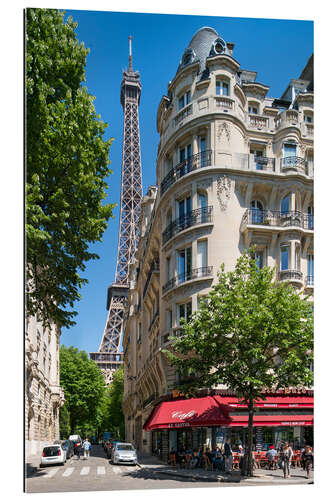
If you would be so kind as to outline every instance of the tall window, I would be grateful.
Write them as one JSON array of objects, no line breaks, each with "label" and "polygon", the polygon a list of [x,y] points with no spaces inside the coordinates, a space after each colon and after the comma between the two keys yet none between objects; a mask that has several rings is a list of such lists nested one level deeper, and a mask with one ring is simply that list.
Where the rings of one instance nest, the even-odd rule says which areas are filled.
[{"label": "tall window", "polygon": [[172,327],[172,311],[170,310],[166,310],[166,329],[171,329]]},{"label": "tall window", "polygon": [[179,159],[180,165],[178,169],[177,170],[177,177],[181,177],[190,171],[191,171],[192,155],[192,146],[193,145],[189,144],[187,146],[179,150]]},{"label": "tall window", "polygon": [[178,100],[178,108],[179,110],[186,106],[186,105],[190,103],[191,99],[191,96],[190,91],[188,91],[182,95]]},{"label": "tall window", "polygon": [[[312,254],[308,254],[307,257],[307,276],[308,284],[312,284],[313,284],[314,274],[314,255]],[[310,280],[310,283],[309,282]]]},{"label": "tall window", "polygon": [[201,223],[203,223],[207,222],[207,196],[204,194],[199,194],[198,197],[199,207],[201,210]]},{"label": "tall window", "polygon": [[251,114],[258,114],[258,107],[255,105],[250,105],[248,108],[248,113]]},{"label": "tall window", "polygon": [[189,320],[192,313],[192,303],[190,302],[186,302],[188,303],[178,304],[177,307],[177,322],[179,326],[181,318],[183,318],[187,320]]},{"label": "tall window", "polygon": [[184,229],[186,227],[190,224],[190,219],[192,208],[192,199],[190,196],[178,201],[177,202],[177,209],[180,229]]},{"label": "tall window", "polygon": [[257,250],[259,251],[255,251],[254,256],[255,261],[259,269],[262,269],[264,266],[264,250]]},{"label": "tall window", "polygon": [[291,195],[289,194],[282,199],[281,204],[281,213],[284,214],[289,213],[291,209]]},{"label": "tall window", "polygon": [[251,200],[251,223],[254,224],[262,224],[263,220],[263,206],[261,202],[257,200],[253,200],[252,202]]},{"label": "tall window", "polygon": [[314,226],[314,208],[313,206],[309,206],[307,211],[308,217],[308,229],[309,229],[313,230]]},{"label": "tall window", "polygon": [[170,257],[167,257],[166,262],[166,279],[168,282],[171,278],[171,261]]},{"label": "tall window", "polygon": [[282,246],[280,252],[280,267],[281,271],[288,270],[289,268],[289,246]]},{"label": "tall window", "polygon": [[189,247],[187,248],[177,252],[177,261],[178,279],[180,283],[188,279],[190,279],[191,275],[192,267],[192,249],[193,248]]},{"label": "tall window", "polygon": [[288,158],[297,156],[296,151],[297,151],[296,146],[297,148],[296,144],[285,143],[283,147],[283,156],[284,158]]},{"label": "tall window", "polygon": [[207,268],[207,240],[202,240],[204,241],[198,241],[197,244],[197,268],[200,269]]},{"label": "tall window", "polygon": [[264,159],[263,156],[263,150],[252,149],[251,147],[250,151],[251,152],[249,153],[254,155],[254,160],[256,164],[256,170],[263,170]]},{"label": "tall window", "polygon": [[225,80],[219,79],[217,79],[216,82],[216,95],[225,96],[229,96],[229,82],[228,84]]},{"label": "tall window", "polygon": [[205,167],[207,165],[207,161],[206,144],[206,137],[201,137],[200,140],[200,165],[201,167]]}]

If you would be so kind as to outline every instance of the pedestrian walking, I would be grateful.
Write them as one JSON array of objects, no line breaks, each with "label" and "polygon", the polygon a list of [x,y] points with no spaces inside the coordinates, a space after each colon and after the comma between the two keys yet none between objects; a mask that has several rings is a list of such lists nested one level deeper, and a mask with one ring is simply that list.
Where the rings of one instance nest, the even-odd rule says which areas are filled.
[{"label": "pedestrian walking", "polygon": [[91,445],[91,444],[88,440],[88,438],[85,438],[85,440],[83,444],[84,456],[83,458],[86,459],[88,459],[90,455]]},{"label": "pedestrian walking", "polygon": [[225,443],[224,448],[224,453],[225,469],[225,473],[227,474],[231,474],[232,465],[233,459],[232,451],[230,443],[230,438],[228,438]]},{"label": "pedestrian walking", "polygon": [[283,447],[281,454],[281,456],[283,467],[284,478],[290,478],[290,467],[291,459],[293,455],[293,452],[291,446],[286,443]]},{"label": "pedestrian walking", "polygon": [[302,454],[302,461],[304,465],[304,470],[306,470],[308,480],[310,477],[310,472],[313,466],[313,453],[310,446],[306,445],[304,450]]},{"label": "pedestrian walking", "polygon": [[78,461],[80,459],[81,447],[81,443],[82,442],[79,441],[75,442],[74,447],[74,453],[77,457]]}]

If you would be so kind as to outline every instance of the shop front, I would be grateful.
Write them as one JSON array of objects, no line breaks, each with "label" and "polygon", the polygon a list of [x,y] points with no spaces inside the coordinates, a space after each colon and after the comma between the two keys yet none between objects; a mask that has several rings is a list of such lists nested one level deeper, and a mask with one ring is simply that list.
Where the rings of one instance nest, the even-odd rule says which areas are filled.
[{"label": "shop front", "polygon": [[[177,451],[189,449],[210,448],[223,445],[227,437],[231,439],[232,448],[236,449],[238,445],[247,443],[248,425],[248,415],[246,406],[239,403],[237,397],[215,395],[201,398],[175,399],[163,402],[156,406],[145,423],[143,429],[152,432],[152,452],[164,460],[168,459],[169,452],[173,449]],[[305,444],[313,445],[313,396],[303,397],[293,396],[271,396],[262,401],[256,402],[255,407],[253,442],[254,449],[266,451],[272,443],[276,448],[287,441],[296,449],[300,449]]]}]

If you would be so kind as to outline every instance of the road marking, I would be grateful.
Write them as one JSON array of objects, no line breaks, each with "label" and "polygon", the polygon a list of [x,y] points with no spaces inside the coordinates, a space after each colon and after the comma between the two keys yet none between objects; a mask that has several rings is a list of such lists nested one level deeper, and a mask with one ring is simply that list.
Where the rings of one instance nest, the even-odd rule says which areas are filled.
[{"label": "road marking", "polygon": [[74,469],[74,467],[68,467],[64,472],[62,475],[63,477],[67,477],[71,475],[73,473]]},{"label": "road marking", "polygon": [[80,473],[80,475],[88,475],[90,470],[90,467],[83,467]]},{"label": "road marking", "polygon": [[57,473],[58,469],[56,468],[57,469],[52,469],[49,471],[48,472],[44,477],[50,478],[54,476]]},{"label": "road marking", "polygon": [[100,475],[105,475],[105,467],[103,466],[98,466],[97,469],[97,474]]},{"label": "road marking", "polygon": [[119,466],[114,466],[113,465],[112,470],[115,474],[119,474],[123,471],[122,470]]}]

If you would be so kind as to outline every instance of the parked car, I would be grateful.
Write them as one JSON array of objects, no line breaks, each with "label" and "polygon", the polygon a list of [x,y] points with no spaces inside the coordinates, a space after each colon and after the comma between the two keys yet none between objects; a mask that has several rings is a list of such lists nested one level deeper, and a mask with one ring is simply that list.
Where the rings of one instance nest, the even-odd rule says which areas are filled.
[{"label": "parked car", "polygon": [[136,451],[134,447],[131,443],[116,442],[112,449],[111,456],[111,460],[113,464],[129,463],[137,466],[137,455]]},{"label": "parked car", "polygon": [[74,446],[73,441],[70,440],[66,440],[61,443],[62,447],[66,452],[66,458],[69,459],[74,455]]},{"label": "parked car", "polygon": [[58,464],[62,464],[63,466],[66,462],[66,451],[63,449],[61,444],[52,444],[54,445],[49,445],[44,447],[42,453],[40,465],[41,468],[45,465]]}]

